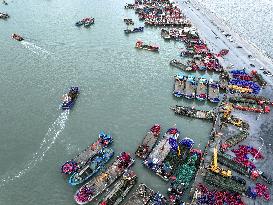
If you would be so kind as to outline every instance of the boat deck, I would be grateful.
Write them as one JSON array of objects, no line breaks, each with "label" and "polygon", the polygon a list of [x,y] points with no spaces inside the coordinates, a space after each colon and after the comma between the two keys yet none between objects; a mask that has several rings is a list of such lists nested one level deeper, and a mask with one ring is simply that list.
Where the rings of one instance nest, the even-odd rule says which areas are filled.
[{"label": "boat deck", "polygon": [[186,81],[186,77],[181,75],[176,75],[178,76],[175,76],[174,93],[174,94],[176,97],[180,97],[184,95],[185,93],[185,87]]},{"label": "boat deck", "polygon": [[185,97],[190,99],[195,98],[196,87],[195,84],[195,78],[189,78],[189,75],[185,84]]},{"label": "boat deck", "polygon": [[134,193],[129,199],[127,203],[124,204],[127,205],[145,205],[149,202],[150,198],[154,195],[154,191],[146,186],[145,184],[140,184],[136,191]]},{"label": "boat deck", "polygon": [[159,137],[159,135],[156,135],[151,132],[148,132],[145,136],[142,143],[138,148],[136,152],[136,155],[141,158],[143,159],[147,158],[148,154],[149,155],[153,148]]},{"label": "boat deck", "polygon": [[196,97],[199,98],[203,98],[203,100],[206,100],[207,98],[207,80],[203,78],[200,78],[198,82],[198,84],[196,88]]},{"label": "boat deck", "polygon": [[170,109],[174,110],[175,114],[181,115],[185,116],[199,119],[214,120],[215,118],[215,113],[213,111],[209,111],[199,110],[193,108],[181,106],[175,105],[177,106]]},{"label": "boat deck", "polygon": [[210,101],[214,101],[216,99],[220,99],[219,94],[219,87],[218,82],[213,82],[214,83],[210,83],[208,86],[208,98]]},{"label": "boat deck", "polygon": [[103,203],[101,202],[106,202],[107,205],[117,205],[121,203],[125,197],[133,187],[136,183],[137,176],[136,175],[133,171],[130,170],[130,171],[124,173],[121,179],[115,184],[113,188],[99,204]]}]

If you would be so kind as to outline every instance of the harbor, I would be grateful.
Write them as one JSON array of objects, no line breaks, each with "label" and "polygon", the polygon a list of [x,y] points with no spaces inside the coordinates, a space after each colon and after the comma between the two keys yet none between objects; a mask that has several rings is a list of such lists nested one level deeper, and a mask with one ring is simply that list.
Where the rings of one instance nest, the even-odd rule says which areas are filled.
[{"label": "harbor", "polygon": [[[12,48],[1,54],[9,64],[4,65],[3,82],[11,87],[8,97],[18,94],[10,104],[14,106],[18,99],[26,99],[26,103],[16,104],[17,112],[16,116],[11,110],[3,113],[2,123],[4,132],[11,133],[6,142],[17,141],[18,156],[12,159],[8,146],[1,147],[2,160],[11,162],[0,168],[4,174],[0,179],[0,202],[15,205],[21,203],[60,204],[128,204],[171,205],[232,204],[241,205],[270,204],[272,180],[270,147],[271,142],[265,130],[270,131],[272,98],[271,89],[272,82],[269,71],[271,64],[265,57],[260,57],[254,49],[238,38],[231,39],[230,34],[223,34],[208,16],[196,1],[143,0],[115,2],[110,1],[102,10],[101,2],[95,0],[92,5],[81,0],[74,8],[69,5],[62,5],[61,1],[36,3],[36,10],[43,16],[48,16],[46,11],[53,10],[53,14],[46,19],[36,15],[37,21],[31,22],[23,3],[9,1],[2,4],[0,17],[6,20],[0,22],[3,28],[3,47]],[[10,71],[21,76],[16,79],[10,76]],[[26,29],[30,23],[37,30],[33,31]],[[21,10],[23,17],[19,17],[15,9]],[[58,25],[58,31],[52,30],[51,25]],[[12,126],[19,121],[23,124],[19,127]],[[21,89],[30,91],[22,96]],[[249,54],[244,52],[252,50],[256,52]],[[103,27],[107,22],[107,33]],[[63,13],[67,14],[62,18],[58,17]],[[24,140],[18,140],[19,133]],[[18,54],[16,59],[11,51]],[[16,171],[13,166],[21,166]],[[30,93],[36,97],[31,99]],[[254,62],[252,55],[257,58]],[[22,25],[20,29],[15,25]]]}]

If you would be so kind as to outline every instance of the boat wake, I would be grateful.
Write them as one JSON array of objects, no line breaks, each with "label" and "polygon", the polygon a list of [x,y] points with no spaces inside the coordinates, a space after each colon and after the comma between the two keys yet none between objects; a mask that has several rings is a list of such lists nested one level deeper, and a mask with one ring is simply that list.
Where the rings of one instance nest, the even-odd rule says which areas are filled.
[{"label": "boat wake", "polygon": [[21,43],[25,48],[38,55],[39,56],[44,57],[44,58],[48,57],[51,53],[45,49],[42,48],[36,45],[35,44],[24,40],[25,41],[21,41]]},{"label": "boat wake", "polygon": [[15,180],[19,178],[25,174],[33,168],[41,161],[42,161],[46,154],[54,144],[63,130],[64,130],[69,114],[69,110],[67,110],[61,113],[61,114],[53,123],[49,128],[43,139],[37,152],[33,154],[32,159],[25,163],[22,170],[12,175],[5,176],[1,178],[0,179],[0,187],[4,186],[7,183]]}]

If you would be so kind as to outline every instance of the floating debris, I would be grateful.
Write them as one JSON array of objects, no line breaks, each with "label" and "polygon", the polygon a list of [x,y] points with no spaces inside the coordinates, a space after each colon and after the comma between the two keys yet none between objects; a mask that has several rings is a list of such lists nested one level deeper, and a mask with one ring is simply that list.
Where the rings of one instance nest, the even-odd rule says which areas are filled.
[{"label": "floating debris", "polygon": [[106,194],[105,198],[98,204],[100,205],[117,205],[121,203],[128,194],[133,187],[136,183],[137,181],[137,177],[134,171],[128,170],[130,171],[125,171],[125,172],[121,178],[121,179],[118,180],[110,192]]},{"label": "floating debris", "polygon": [[142,143],[138,148],[136,152],[136,156],[137,156],[143,159],[146,159],[148,155],[149,155],[157,141],[159,137],[160,133],[160,129],[161,129],[159,124],[155,124],[145,136]]},{"label": "floating debris", "polygon": [[78,189],[74,196],[75,201],[79,204],[85,204],[89,202],[93,201],[93,199],[102,193],[108,187],[115,182],[117,178],[121,176],[125,171],[127,169],[134,163],[134,159],[130,156],[130,154],[126,152],[122,152],[113,163],[113,164],[108,167],[104,172],[97,176],[95,178],[88,182]]},{"label": "floating debris", "polygon": [[61,170],[62,173],[67,174],[71,174],[76,172],[80,170],[87,164],[90,162],[90,158],[91,158],[101,151],[104,147],[106,147],[110,144],[111,144],[113,140],[111,136],[104,133],[105,132],[101,132],[100,131],[98,140],[94,143],[90,145],[84,150],[74,158],[72,160],[68,161],[62,165]]}]

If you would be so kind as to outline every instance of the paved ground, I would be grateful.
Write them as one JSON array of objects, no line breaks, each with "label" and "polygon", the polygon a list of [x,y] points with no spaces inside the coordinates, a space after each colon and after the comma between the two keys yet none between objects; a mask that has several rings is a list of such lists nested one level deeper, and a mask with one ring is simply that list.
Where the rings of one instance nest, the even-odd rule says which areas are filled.
[{"label": "paved ground", "polygon": [[[232,64],[237,68],[244,68],[248,71],[253,70],[249,65],[253,63],[260,74],[259,68],[262,67],[266,68],[273,73],[273,64],[272,60],[263,54],[260,50],[232,31],[219,19],[211,12],[201,7],[195,0],[191,0],[190,3],[185,3],[185,1],[179,2],[183,12],[191,21],[197,29],[200,36],[204,39],[208,46],[214,53],[218,53],[222,49],[229,49],[229,54],[222,59],[220,59],[222,65],[226,67]],[[241,144],[249,144],[257,148],[260,148],[261,152],[265,155],[265,159],[259,162],[256,162],[257,167],[267,172],[272,176],[273,173],[272,168],[273,158],[272,154],[273,134],[273,122],[272,124],[273,117],[272,113],[268,114],[259,115],[255,113],[243,112],[236,111],[233,114],[246,120],[250,125],[250,137]],[[273,77],[268,77],[264,75],[263,76],[267,81],[269,85],[261,91],[261,95],[268,97],[273,99],[272,89],[273,81]],[[245,199],[244,200],[248,205],[257,204],[272,204],[272,202],[265,202],[261,199],[256,201]],[[212,153],[212,148],[210,148],[208,156],[204,158],[207,165],[208,164]],[[232,42],[224,35],[228,33],[232,36],[233,42]],[[197,181],[201,180],[201,176],[197,176]],[[248,55],[254,56],[253,58],[249,59]],[[237,48],[237,46],[241,46],[243,48]]]}]

